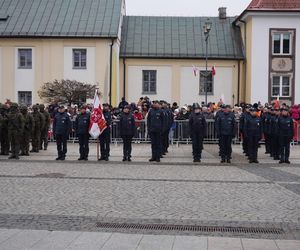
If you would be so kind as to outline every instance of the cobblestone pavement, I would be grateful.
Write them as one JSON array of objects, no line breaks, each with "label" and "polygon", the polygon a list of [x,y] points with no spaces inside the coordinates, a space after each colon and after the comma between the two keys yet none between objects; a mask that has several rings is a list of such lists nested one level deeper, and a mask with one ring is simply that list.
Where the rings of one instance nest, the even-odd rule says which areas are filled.
[{"label": "cobblestone pavement", "polygon": [[0,246],[1,250],[59,250],[149,250],[224,250],[296,250],[300,248],[300,241],[272,240],[263,240],[239,238],[200,237],[192,236],[147,235],[137,234],[106,233],[92,232],[74,232],[56,231],[52,232],[44,230],[17,230],[19,229],[6,230],[0,229]]},{"label": "cobblestone pavement", "polygon": [[[261,156],[265,159],[261,165],[249,165],[238,159],[242,157],[239,145],[234,148],[234,165],[220,165],[218,161],[216,146],[207,145],[211,148],[204,155],[204,163],[198,165],[190,164],[190,146],[172,147],[163,164],[150,164],[140,162],[146,158],[146,146],[136,146],[136,153],[140,160],[131,164],[115,163],[121,156],[121,146],[113,147],[112,154],[113,162],[101,163],[94,161],[83,163],[76,162],[77,146],[72,144],[69,149],[69,160],[65,162],[57,162],[52,160],[55,156],[55,147],[51,145],[50,150],[21,161],[9,161],[1,156],[0,163],[0,228],[21,229],[88,231],[107,231],[97,227],[97,222],[133,223],[146,224],[193,225],[222,227],[265,228],[279,228],[284,230],[284,234],[280,235],[241,234],[212,232],[204,235],[246,237],[251,238],[300,239],[300,166],[296,164],[287,166],[272,163],[261,152]],[[174,234],[203,235],[199,232],[164,232],[174,238]],[[299,147],[293,148],[292,162],[299,162]],[[123,232],[138,233],[132,229]],[[206,163],[207,158],[211,161]]]}]

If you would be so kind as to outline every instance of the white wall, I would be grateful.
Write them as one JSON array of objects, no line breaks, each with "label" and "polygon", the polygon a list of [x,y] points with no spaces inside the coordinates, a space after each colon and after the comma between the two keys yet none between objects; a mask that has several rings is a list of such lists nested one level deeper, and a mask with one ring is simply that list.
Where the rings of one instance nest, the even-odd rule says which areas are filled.
[{"label": "white wall", "polygon": [[[34,86],[35,80],[35,48],[33,47],[19,47],[15,48],[15,100],[18,101],[18,91],[32,91],[32,97],[34,97],[34,92],[37,91]],[[22,49],[20,48],[31,48],[32,50],[32,68],[30,69],[19,69],[18,66],[18,49]],[[32,99],[32,103],[36,102]]]},{"label": "white wall", "polygon": [[[199,95],[199,74],[196,78],[194,75],[191,67],[181,67],[180,95],[181,95],[180,101],[180,105],[189,104],[193,104],[191,103],[197,102],[201,105],[201,102],[205,102],[205,95]],[[224,95],[226,103],[232,105],[232,94],[233,96],[232,90],[233,72],[232,67],[216,67],[216,74],[214,78],[214,95],[208,95],[208,102],[217,102],[221,99],[222,95]],[[200,70],[205,70],[205,68],[200,68]]]},{"label": "white wall", "polygon": [[142,70],[157,70],[157,91],[156,95],[152,95],[146,94],[152,100],[162,100],[171,101],[172,91],[172,67],[168,66],[128,66],[128,102],[137,102],[141,96],[146,96],[142,92],[143,81],[143,77]]},{"label": "white wall", "polygon": [[[95,84],[96,82],[96,74],[95,70],[96,58],[95,59],[96,52],[95,47],[64,47],[64,79],[75,80],[91,84]],[[73,69],[73,52],[72,52],[74,48],[78,48],[87,49],[87,68],[85,69]]]},{"label": "white wall", "polygon": [[270,28],[278,29],[282,28],[284,29],[288,28],[292,29],[296,29],[296,63],[295,82],[296,86],[295,95],[295,102],[300,104],[300,16],[294,16],[290,15],[285,17],[281,16],[257,16],[253,17],[252,44],[252,73],[251,77],[252,81],[251,86],[251,101],[252,103],[260,101],[264,103],[268,101],[269,67],[269,32]]}]

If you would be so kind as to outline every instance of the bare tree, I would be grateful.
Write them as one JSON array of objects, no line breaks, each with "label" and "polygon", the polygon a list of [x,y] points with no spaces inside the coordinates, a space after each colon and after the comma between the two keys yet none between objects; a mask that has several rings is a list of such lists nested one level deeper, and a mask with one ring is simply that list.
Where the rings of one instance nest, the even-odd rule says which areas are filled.
[{"label": "bare tree", "polygon": [[51,82],[44,83],[41,88],[38,92],[39,97],[49,104],[54,99],[59,102],[71,104],[76,104],[81,103],[86,101],[86,99],[93,98],[96,89],[96,85],[87,84],[73,80],[64,79],[60,81],[56,80]]}]

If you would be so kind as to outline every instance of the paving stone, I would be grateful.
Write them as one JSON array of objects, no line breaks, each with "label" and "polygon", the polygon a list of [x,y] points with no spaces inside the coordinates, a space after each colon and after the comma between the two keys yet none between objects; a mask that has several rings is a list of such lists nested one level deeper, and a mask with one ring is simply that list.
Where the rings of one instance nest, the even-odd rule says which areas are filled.
[{"label": "paving stone", "polygon": [[208,250],[243,250],[242,246],[241,239],[229,238],[214,238],[208,237]]},{"label": "paving stone", "polygon": [[254,239],[242,239],[243,250],[279,250],[274,240]]},{"label": "paving stone", "polygon": [[101,249],[102,250],[132,250],[136,249],[143,236],[141,235],[130,235],[115,233],[109,239]]},{"label": "paving stone", "polygon": [[299,250],[300,248],[300,241],[284,241],[276,240],[276,243],[280,250]]},{"label": "paving stone", "polygon": [[171,250],[175,239],[175,236],[160,236],[148,235],[144,235],[138,245],[137,250]]},{"label": "paving stone", "polygon": [[[15,234],[3,243],[0,243],[0,249],[3,250],[18,250],[22,249],[29,248],[40,240],[44,238],[50,234],[52,232],[47,231],[39,230],[41,231],[34,230],[30,231],[26,230],[24,230],[20,232],[16,234]],[[14,230],[9,230],[12,231]]]},{"label": "paving stone", "polygon": [[84,232],[76,239],[72,242],[66,250],[97,250],[101,249],[109,238],[111,237],[112,233],[107,233],[89,232]]},{"label": "paving stone", "polygon": [[1,229],[0,234],[0,243],[1,243],[14,236],[21,232],[22,231],[17,229],[9,230]]},{"label": "paving stone", "polygon": [[208,239],[206,237],[202,237],[184,236],[176,236],[174,244],[172,250],[207,250],[207,243]]}]

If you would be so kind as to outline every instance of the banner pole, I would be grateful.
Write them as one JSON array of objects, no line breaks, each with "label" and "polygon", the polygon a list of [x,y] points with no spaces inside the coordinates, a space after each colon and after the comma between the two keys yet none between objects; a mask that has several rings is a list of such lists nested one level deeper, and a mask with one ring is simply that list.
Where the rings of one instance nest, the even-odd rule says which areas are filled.
[{"label": "banner pole", "polygon": [[100,157],[99,156],[99,138],[97,138],[97,161]]}]

